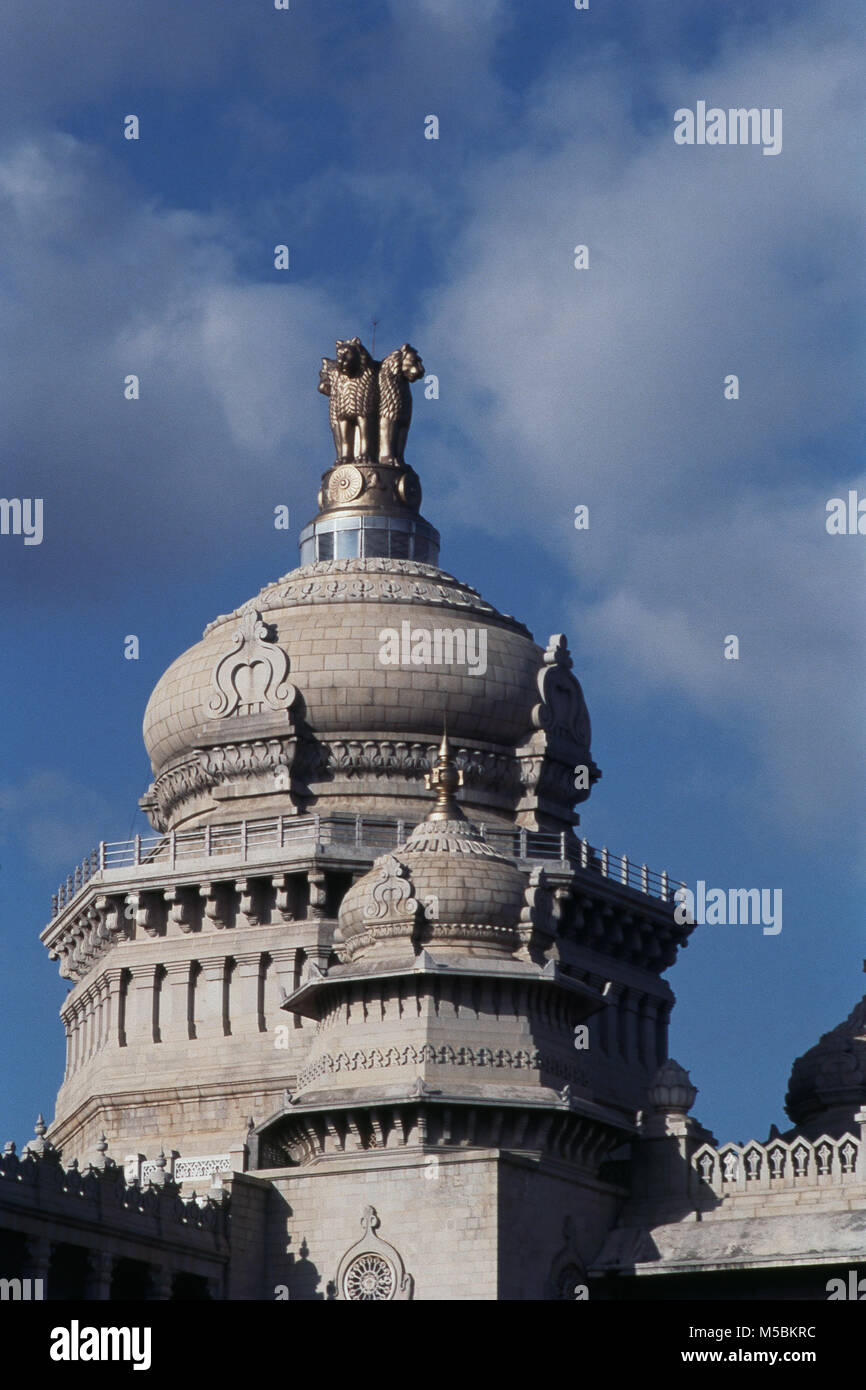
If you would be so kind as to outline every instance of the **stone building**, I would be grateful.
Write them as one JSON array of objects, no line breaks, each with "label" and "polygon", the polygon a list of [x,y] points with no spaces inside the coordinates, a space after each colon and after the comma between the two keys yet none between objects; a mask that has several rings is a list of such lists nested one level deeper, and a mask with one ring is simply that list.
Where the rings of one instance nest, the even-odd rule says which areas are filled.
[{"label": "stone building", "polygon": [[688,1113],[696,1092],[666,1047],[673,993],[664,977],[693,928],[675,921],[672,881],[582,838],[577,810],[600,775],[590,752],[590,719],[564,636],[543,642],[438,566],[440,535],[421,514],[421,484],[403,454],[419,358],[407,343],[377,364],[355,338],[321,366],[338,458],[323,476],[316,518],[300,533],[301,565],[213,623],[158,681],[145,713],[144,736],[155,779],[142,801],[155,834],[100,844],[60,889],[42,940],[72,988],[61,1010],[68,1057],[53,1119],[19,1157],[9,1145],[0,1163],[0,1253],[9,1277],[41,1279],[53,1298],[541,1299],[709,1296],[760,1297],[779,1289],[822,1298],[828,1270],[862,1263],[866,1169],[866,1004],[795,1065],[788,1102],[793,1131],[744,1147],[717,1144]]}]

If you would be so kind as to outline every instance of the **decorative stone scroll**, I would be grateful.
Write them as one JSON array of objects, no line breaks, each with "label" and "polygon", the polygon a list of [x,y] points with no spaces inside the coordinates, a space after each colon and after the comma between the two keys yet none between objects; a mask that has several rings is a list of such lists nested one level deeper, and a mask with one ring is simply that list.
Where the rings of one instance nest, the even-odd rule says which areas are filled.
[{"label": "decorative stone scroll", "polygon": [[553,946],[557,928],[557,905],[544,868],[536,868],[531,871],[526,890],[518,927],[521,944],[520,956],[540,963]]},{"label": "decorative stone scroll", "polygon": [[298,695],[297,688],[288,682],[289,660],[287,654],[276,644],[271,626],[264,622],[259,610],[252,608],[243,612],[240,626],[233,636],[232,649],[219,659],[213,671],[212,681],[217,693],[210,701],[209,712],[214,718],[262,713],[269,709],[276,712],[290,709]]},{"label": "decorative stone scroll", "polygon": [[375,920],[405,916],[413,916],[420,905],[414,895],[408,868],[393,855],[388,854],[376,862],[377,875],[370,894],[370,899],[364,906],[364,918]]},{"label": "decorative stone scroll", "polygon": [[516,750],[524,793],[518,806],[518,823],[534,829],[551,829],[575,823],[574,805],[587,799],[592,785],[602,776],[590,753],[591,730],[589,716],[581,687],[572,671],[572,659],[564,634],[552,634],[536,679],[540,702],[532,710],[532,723],[535,730]]},{"label": "decorative stone scroll", "polygon": [[563,1245],[553,1258],[547,1280],[545,1294],[547,1301],[573,1301],[579,1297],[586,1297],[582,1292],[586,1287],[587,1274],[584,1262],[577,1244],[576,1235],[576,1223],[572,1216],[566,1215],[563,1221],[562,1235]]}]

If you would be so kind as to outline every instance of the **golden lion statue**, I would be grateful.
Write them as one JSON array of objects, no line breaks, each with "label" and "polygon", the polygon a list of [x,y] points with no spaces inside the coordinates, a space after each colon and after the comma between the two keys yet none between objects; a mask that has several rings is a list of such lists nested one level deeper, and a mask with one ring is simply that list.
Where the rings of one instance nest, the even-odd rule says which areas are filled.
[{"label": "golden lion statue", "polygon": [[379,459],[381,463],[402,464],[412,413],[412,400],[409,383],[424,377],[424,368],[420,356],[410,344],[405,343],[385,357],[379,366]]}]

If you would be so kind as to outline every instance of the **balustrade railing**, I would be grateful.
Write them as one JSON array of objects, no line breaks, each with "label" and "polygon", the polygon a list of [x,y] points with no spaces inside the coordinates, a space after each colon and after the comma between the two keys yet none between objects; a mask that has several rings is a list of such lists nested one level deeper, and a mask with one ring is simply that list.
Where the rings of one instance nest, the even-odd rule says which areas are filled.
[{"label": "balustrade railing", "polygon": [[[74,869],[52,898],[52,916],[56,916],[96,874],[144,866],[173,868],[185,862],[232,856],[245,860],[311,843],[316,846],[343,845],[380,852],[398,847],[414,828],[415,823],[390,818],[334,813],[252,819],[150,835],[137,835],[131,839],[114,842],[103,841]],[[535,831],[523,827],[507,828],[482,824],[478,829],[486,842],[503,854],[522,860],[555,860],[596,873],[649,896],[668,902],[680,884],[623,856],[619,856],[562,832]]]},{"label": "balustrade railing", "polygon": [[692,1166],[698,1182],[720,1197],[731,1197],[739,1194],[754,1195],[793,1187],[804,1188],[855,1180],[866,1181],[866,1174],[858,1163],[861,1156],[862,1139],[851,1133],[836,1139],[824,1135],[813,1142],[799,1136],[790,1141],[777,1139],[765,1144],[753,1141],[743,1145],[728,1142],[717,1149],[709,1145],[702,1145],[692,1157]]}]

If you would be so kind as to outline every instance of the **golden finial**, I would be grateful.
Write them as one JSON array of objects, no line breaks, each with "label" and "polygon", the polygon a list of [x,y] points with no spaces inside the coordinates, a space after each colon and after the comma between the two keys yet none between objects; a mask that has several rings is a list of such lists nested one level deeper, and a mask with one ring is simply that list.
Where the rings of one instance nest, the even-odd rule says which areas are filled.
[{"label": "golden finial", "polygon": [[443,735],[436,764],[430,773],[425,774],[425,786],[429,789],[435,789],[437,793],[436,802],[426,821],[443,821],[464,820],[465,816],[454,798],[455,791],[464,784],[463,770],[458,769],[445,728]]}]

